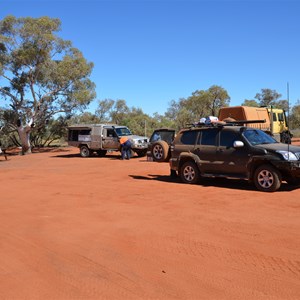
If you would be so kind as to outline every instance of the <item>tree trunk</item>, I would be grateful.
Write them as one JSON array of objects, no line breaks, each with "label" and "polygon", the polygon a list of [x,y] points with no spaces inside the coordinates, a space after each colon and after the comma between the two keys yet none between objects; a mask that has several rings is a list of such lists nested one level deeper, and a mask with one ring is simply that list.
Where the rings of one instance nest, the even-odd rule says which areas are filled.
[{"label": "tree trunk", "polygon": [[22,126],[21,124],[18,128],[18,132],[21,143],[22,148],[21,153],[23,155],[31,153],[30,137],[31,127],[30,125]]}]

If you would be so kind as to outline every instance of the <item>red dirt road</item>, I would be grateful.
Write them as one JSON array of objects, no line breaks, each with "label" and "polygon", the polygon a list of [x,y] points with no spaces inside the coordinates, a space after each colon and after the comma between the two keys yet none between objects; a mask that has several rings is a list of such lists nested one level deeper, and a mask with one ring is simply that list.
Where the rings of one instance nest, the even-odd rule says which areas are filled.
[{"label": "red dirt road", "polygon": [[244,182],[225,180],[206,180],[198,185],[188,185],[170,179],[168,164],[147,162],[145,158],[134,158],[129,161],[120,161],[116,153],[102,158],[80,158],[76,148],[66,148],[61,151],[40,153],[24,156],[10,156],[7,162],[0,156],[0,184],[1,188],[0,205],[0,299],[226,299],[230,300],[237,299],[300,299],[300,188],[293,189],[284,184],[279,192],[273,193],[257,192],[254,187]]}]

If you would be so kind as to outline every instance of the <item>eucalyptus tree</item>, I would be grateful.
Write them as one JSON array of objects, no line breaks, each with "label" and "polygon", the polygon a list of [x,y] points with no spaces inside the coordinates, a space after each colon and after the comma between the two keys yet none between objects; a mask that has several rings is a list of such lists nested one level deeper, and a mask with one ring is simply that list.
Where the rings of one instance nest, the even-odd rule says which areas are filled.
[{"label": "eucalyptus tree", "polygon": [[202,117],[206,117],[210,115],[217,116],[218,112],[221,107],[228,106],[230,101],[230,97],[225,89],[217,85],[213,85],[207,90],[197,90],[192,93],[188,98],[180,98],[178,101],[172,100],[165,116],[171,120],[174,120],[177,128],[183,127],[190,123],[194,123],[198,121]]},{"label": "eucalyptus tree", "polygon": [[217,116],[220,108],[228,106],[230,102],[230,97],[228,93],[223,87],[215,85],[212,85],[207,91],[209,102],[210,114],[213,116]]},{"label": "eucalyptus tree", "polygon": [[296,104],[292,107],[290,116],[289,118],[291,129],[297,129],[299,135],[300,123],[300,100],[297,100]]},{"label": "eucalyptus tree", "polygon": [[249,100],[251,99],[245,99],[243,103],[240,105],[244,106],[257,107],[259,107],[259,103],[255,100],[253,99]]},{"label": "eucalyptus tree", "polygon": [[94,65],[85,59],[81,51],[73,47],[71,41],[61,39],[57,33],[62,29],[60,20],[47,17],[33,18],[29,17],[19,18],[12,16],[6,16],[0,23],[0,94],[10,106],[15,115],[16,122],[11,122],[8,126],[17,131],[22,145],[22,153],[31,152],[30,137],[31,130],[43,125],[57,113],[66,114],[85,108],[95,96],[95,85],[89,78]]},{"label": "eucalyptus tree", "polygon": [[268,106],[275,105],[277,101],[282,95],[280,94],[275,90],[274,90],[267,88],[263,88],[262,90],[261,88],[261,93],[258,93],[255,95],[255,99],[257,99],[260,106]]}]

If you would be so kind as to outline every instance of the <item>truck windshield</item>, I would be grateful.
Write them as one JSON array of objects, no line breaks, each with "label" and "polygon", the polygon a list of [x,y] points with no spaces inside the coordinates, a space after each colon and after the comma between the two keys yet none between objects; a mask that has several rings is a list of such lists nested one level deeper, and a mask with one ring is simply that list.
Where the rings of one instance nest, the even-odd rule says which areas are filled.
[{"label": "truck windshield", "polygon": [[132,135],[131,131],[126,127],[120,127],[115,129],[118,136],[125,136]]},{"label": "truck windshield", "polygon": [[277,141],[272,137],[261,130],[255,129],[252,130],[248,129],[249,130],[245,130],[243,134],[248,141],[249,141],[251,145],[268,144],[277,143]]}]

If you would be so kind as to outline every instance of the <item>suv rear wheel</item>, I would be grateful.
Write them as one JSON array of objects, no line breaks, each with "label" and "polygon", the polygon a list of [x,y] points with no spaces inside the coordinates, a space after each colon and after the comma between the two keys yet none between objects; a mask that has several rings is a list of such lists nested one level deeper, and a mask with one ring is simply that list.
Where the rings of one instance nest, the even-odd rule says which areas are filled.
[{"label": "suv rear wheel", "polygon": [[279,189],[281,185],[281,176],[280,172],[276,170],[276,169],[269,165],[263,165],[259,167],[255,170],[254,177],[254,183],[258,190],[268,192],[273,192]]},{"label": "suv rear wheel", "polygon": [[200,177],[199,170],[197,166],[194,162],[190,161],[188,161],[184,163],[180,169],[180,176],[182,181],[186,183],[193,184],[194,184],[198,182]]}]

